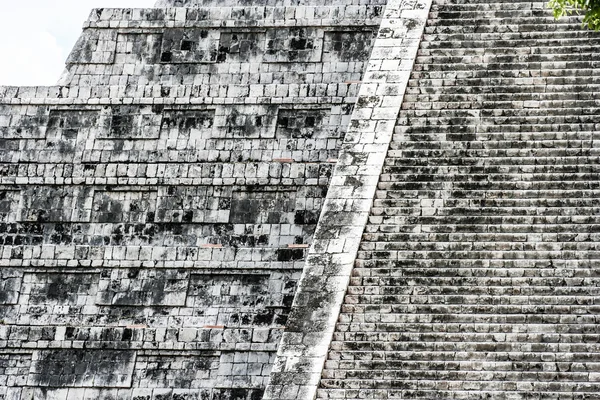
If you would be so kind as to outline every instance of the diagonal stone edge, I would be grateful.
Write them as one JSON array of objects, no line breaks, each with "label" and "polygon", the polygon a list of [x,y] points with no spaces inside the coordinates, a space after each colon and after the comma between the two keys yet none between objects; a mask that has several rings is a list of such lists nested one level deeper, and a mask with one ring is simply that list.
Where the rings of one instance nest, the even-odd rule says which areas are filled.
[{"label": "diagonal stone edge", "polygon": [[262,400],[315,400],[322,372],[350,278],[388,149],[433,0],[390,0],[387,5],[345,140],[332,180],[299,284],[286,329],[278,348],[277,356]]}]

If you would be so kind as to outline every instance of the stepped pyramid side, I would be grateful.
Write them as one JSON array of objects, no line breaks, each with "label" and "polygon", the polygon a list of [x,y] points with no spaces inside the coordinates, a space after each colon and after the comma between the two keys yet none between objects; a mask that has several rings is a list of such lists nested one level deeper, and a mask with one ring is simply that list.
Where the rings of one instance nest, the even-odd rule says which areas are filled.
[{"label": "stepped pyramid side", "polygon": [[208,2],[188,8],[102,9],[93,10],[57,87],[0,87],[0,399],[262,399],[329,184],[383,12],[381,3],[345,2],[287,7],[277,2]]},{"label": "stepped pyramid side", "polygon": [[57,87],[0,87],[0,399],[114,399],[301,400],[326,399],[600,399],[597,309],[597,221],[598,49],[599,34],[584,31],[575,17],[555,23],[543,2],[438,0],[247,0],[159,0],[155,9],[93,9]]},{"label": "stepped pyramid side", "polygon": [[600,399],[600,358],[598,312],[599,186],[600,170],[598,146],[600,113],[598,91],[600,34],[582,30],[577,20],[554,22],[544,2],[434,0],[408,87],[389,148],[320,385],[318,399]]}]

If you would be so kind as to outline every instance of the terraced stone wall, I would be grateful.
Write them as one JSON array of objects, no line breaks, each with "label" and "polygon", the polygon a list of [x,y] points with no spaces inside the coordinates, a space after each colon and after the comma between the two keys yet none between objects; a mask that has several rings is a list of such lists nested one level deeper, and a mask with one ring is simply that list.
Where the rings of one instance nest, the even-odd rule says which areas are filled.
[{"label": "terraced stone wall", "polygon": [[58,87],[0,87],[0,399],[258,399],[262,398],[328,186],[382,12],[381,5],[303,7],[302,11],[266,4],[235,6],[208,4],[216,7],[93,10]]}]

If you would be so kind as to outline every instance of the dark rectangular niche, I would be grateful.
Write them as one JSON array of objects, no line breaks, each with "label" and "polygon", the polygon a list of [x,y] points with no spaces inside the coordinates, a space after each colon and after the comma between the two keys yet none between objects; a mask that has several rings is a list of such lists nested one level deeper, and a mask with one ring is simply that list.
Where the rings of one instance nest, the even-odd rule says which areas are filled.
[{"label": "dark rectangular niche", "polygon": [[137,354],[133,351],[96,350],[84,349],[61,349],[40,351],[34,353],[31,367],[27,382],[27,386],[48,387],[91,387],[130,388]]},{"label": "dark rectangular niche", "polygon": [[247,62],[254,58],[258,57],[263,50],[265,38],[265,33],[254,31],[252,32],[225,32],[221,34],[218,55],[218,62]]},{"label": "dark rectangular niche", "polygon": [[93,188],[88,187],[52,186],[31,186],[22,192],[22,200],[21,221],[36,222],[89,222],[91,211],[91,200],[93,196]]},{"label": "dark rectangular niche", "polygon": [[242,192],[234,192],[231,203],[230,217],[229,222],[236,224],[269,224],[292,223],[294,218],[293,213],[295,206],[295,191],[269,191],[251,192],[246,191]]},{"label": "dark rectangular niche", "polygon": [[211,137],[215,114],[215,110],[166,110],[163,115],[160,130],[160,137],[169,141],[175,143],[176,149],[195,149],[194,143],[203,139],[208,139]]},{"label": "dark rectangular niche", "polygon": [[299,28],[280,28],[267,30],[266,37],[266,49],[264,54],[263,61],[268,62],[320,62],[322,57],[322,52],[324,31],[315,28],[305,27]]},{"label": "dark rectangular niche", "polygon": [[114,269],[103,274],[100,281],[96,304],[101,305],[126,306],[185,306],[190,275],[189,271],[181,270],[129,269]]},{"label": "dark rectangular niche", "polygon": [[324,42],[324,61],[360,62],[364,62],[369,59],[375,38],[374,30],[363,30],[361,31],[340,31],[326,32]]},{"label": "dark rectangular niche", "polygon": [[46,137],[45,150],[50,150],[55,152],[55,157],[63,161],[72,161],[76,151],[78,138],[87,138],[91,136],[91,129],[95,127],[98,123],[99,117],[99,111],[87,110],[52,110],[49,116],[46,133]]},{"label": "dark rectangular niche", "polygon": [[167,29],[163,35],[160,58],[161,63],[179,64],[184,63],[212,63],[217,62],[219,45],[220,33],[218,30],[202,29]]},{"label": "dark rectangular niche", "polygon": [[156,112],[151,107],[129,106],[115,106],[111,108],[111,114],[108,119],[108,123],[96,138],[100,139],[147,140],[158,139],[159,135],[162,118],[162,112]]},{"label": "dark rectangular niche", "polygon": [[94,194],[92,209],[92,222],[105,223],[133,223],[142,224],[148,222],[153,222],[149,216],[154,215],[156,210],[157,192],[153,191],[99,191]]},{"label": "dark rectangular niche", "polygon": [[323,126],[330,114],[330,110],[322,109],[280,109],[278,114],[276,134],[277,138],[288,138],[307,139],[321,137],[320,132],[327,131]]}]

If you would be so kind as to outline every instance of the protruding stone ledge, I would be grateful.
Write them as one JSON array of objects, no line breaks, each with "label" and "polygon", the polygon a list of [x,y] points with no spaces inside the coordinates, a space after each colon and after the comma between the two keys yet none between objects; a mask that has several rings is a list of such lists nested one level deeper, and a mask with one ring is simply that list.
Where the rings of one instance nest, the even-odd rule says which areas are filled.
[{"label": "protruding stone ledge", "polygon": [[349,280],[389,145],[431,6],[432,0],[417,0],[411,1],[393,0],[388,3],[354,112],[338,164],[334,172],[329,190],[299,286],[287,327],[281,342],[264,399],[291,400],[311,400],[315,398],[325,360]]}]

